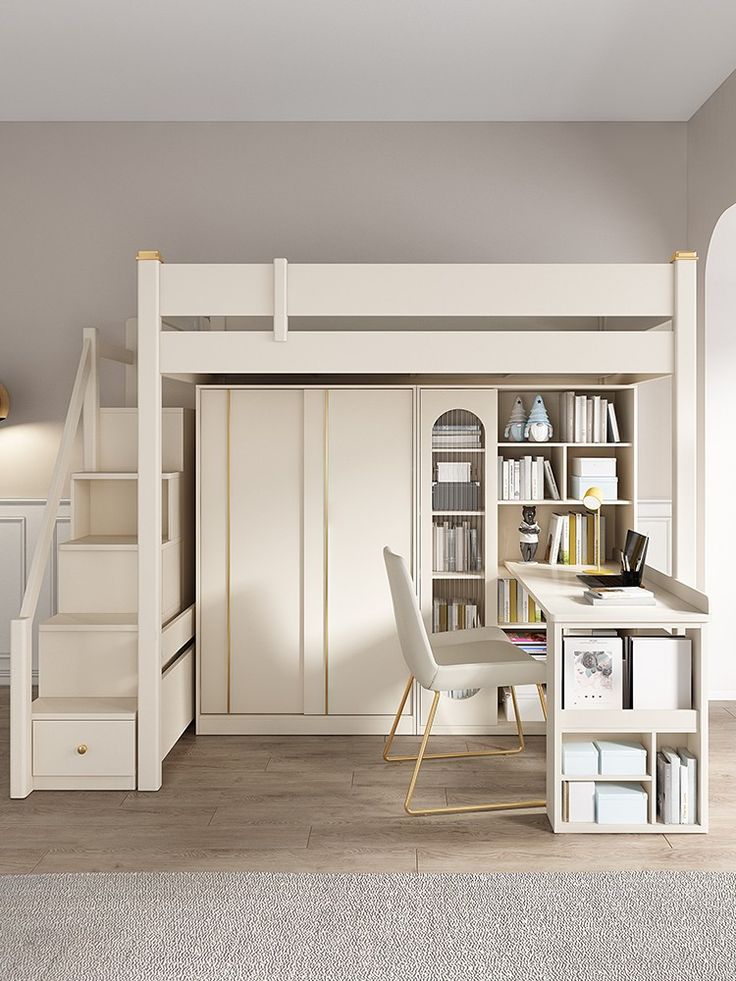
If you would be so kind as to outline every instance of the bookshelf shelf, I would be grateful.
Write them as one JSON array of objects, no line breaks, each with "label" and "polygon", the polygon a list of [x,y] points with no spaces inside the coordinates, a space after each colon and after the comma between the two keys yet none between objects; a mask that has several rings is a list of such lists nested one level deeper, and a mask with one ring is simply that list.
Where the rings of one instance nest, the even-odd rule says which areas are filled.
[{"label": "bookshelf shelf", "polygon": [[481,572],[432,572],[432,578],[438,580],[460,580],[464,579],[475,580],[481,580],[485,579],[485,573]]},{"label": "bookshelf shelf", "polygon": [[604,443],[602,442],[558,442],[554,441],[538,442],[499,441],[496,446],[506,448],[515,448],[534,449],[547,447],[566,448],[607,448],[611,449],[632,447],[634,445],[630,442]]},{"label": "bookshelf shelf", "polygon": [[665,710],[638,710],[634,709],[614,710],[579,710],[563,709],[560,713],[560,728],[563,733],[583,732],[588,733],[593,731],[614,733],[655,731],[661,733],[695,733],[698,729],[698,712],[693,709]]},{"label": "bookshelf shelf", "polygon": [[455,511],[441,510],[439,511],[432,511],[432,516],[484,516],[486,511]]},{"label": "bookshelf shelf", "polygon": [[[552,505],[561,506],[575,506],[584,507],[582,500],[570,499],[557,500],[545,499],[543,500],[500,500],[497,502],[499,506],[507,506],[511,505],[520,506],[548,506]],[[603,506],[615,505],[631,505],[633,501],[626,499],[618,499],[603,501]]]},{"label": "bookshelf shelf", "polygon": [[476,447],[465,447],[442,448],[432,447],[432,454],[484,454],[486,451],[484,447],[480,448]]},{"label": "bookshelf shelf", "polygon": [[546,621],[536,622],[499,622],[498,626],[504,630],[520,630],[524,629],[529,630],[547,630],[547,625]]},{"label": "bookshelf shelf", "polygon": [[[638,775],[604,775],[600,774],[586,775],[567,775],[563,774],[561,778],[563,782],[605,782],[640,783],[652,783],[652,777],[650,774]],[[603,827],[603,825],[598,825],[598,827]]]}]

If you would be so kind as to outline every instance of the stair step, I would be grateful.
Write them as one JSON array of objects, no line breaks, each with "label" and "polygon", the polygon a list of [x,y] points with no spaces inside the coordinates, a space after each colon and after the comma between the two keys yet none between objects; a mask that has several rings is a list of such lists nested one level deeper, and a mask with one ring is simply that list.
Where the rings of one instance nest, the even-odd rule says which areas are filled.
[{"label": "stair step", "polygon": [[[133,473],[137,470],[137,409],[133,407],[102,407],[99,416],[99,450],[98,463],[103,470],[114,472],[126,471]],[[194,459],[194,409],[172,408],[162,408],[162,468],[167,472],[188,470],[193,473]]]},{"label": "stair step", "polygon": [[32,721],[47,721],[71,719],[110,721],[135,721],[138,700],[134,698],[74,697],[39,697],[32,702]]},{"label": "stair step", "polygon": [[[87,535],[79,538],[67,540],[59,545],[59,549],[63,551],[84,550],[98,549],[103,550],[113,549],[118,550],[138,550],[138,541],[136,535]],[[179,540],[167,540],[162,540],[162,546],[170,545]]]},{"label": "stair step", "polygon": [[138,626],[136,613],[121,613],[115,614],[93,613],[64,614],[60,613],[42,621],[39,625],[39,631],[76,631],[137,631]]},{"label": "stair step", "polygon": [[[76,480],[137,480],[139,475],[135,472],[122,471],[114,472],[108,471],[104,472],[98,471],[92,472],[76,472],[71,475],[71,479]],[[182,472],[178,471],[162,472],[162,479],[167,480],[172,480],[182,476]]]}]

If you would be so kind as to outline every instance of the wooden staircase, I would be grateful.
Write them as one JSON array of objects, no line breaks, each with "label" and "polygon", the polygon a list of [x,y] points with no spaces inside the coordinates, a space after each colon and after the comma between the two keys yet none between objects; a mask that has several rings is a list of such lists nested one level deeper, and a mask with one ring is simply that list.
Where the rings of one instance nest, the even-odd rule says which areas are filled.
[{"label": "wooden staircase", "polygon": [[[71,539],[58,546],[58,613],[38,624],[38,698],[22,687],[28,678],[28,644],[34,612],[24,599],[25,615],[14,622],[15,660],[11,659],[11,796],[25,796],[32,790],[105,790],[136,789],[137,783],[138,626],[137,463],[137,408],[95,408],[93,467],[71,475]],[[163,758],[193,718],[194,684],[194,412],[188,409],[166,407],[163,412],[162,483],[163,535],[161,545],[162,592],[161,737]]]}]

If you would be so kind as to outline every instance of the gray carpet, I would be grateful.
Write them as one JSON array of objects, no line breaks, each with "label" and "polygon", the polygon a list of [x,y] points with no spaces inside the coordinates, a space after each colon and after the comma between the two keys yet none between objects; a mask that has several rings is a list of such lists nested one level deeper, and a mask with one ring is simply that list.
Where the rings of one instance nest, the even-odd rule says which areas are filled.
[{"label": "gray carpet", "polygon": [[0,977],[9,981],[150,981],[229,981],[233,979],[333,981],[352,979],[390,981],[496,981],[589,981],[717,981],[736,978],[736,876],[731,874],[639,872],[635,873],[442,875],[318,875],[275,873],[140,873],[9,876],[0,878]]}]

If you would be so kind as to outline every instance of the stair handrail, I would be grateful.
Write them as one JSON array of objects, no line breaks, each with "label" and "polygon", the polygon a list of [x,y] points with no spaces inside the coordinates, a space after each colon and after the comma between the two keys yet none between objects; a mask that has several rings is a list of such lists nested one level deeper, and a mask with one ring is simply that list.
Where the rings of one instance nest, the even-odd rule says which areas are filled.
[{"label": "stair handrail", "polygon": [[32,791],[31,728],[33,626],[64,487],[71,468],[73,450],[80,421],[84,419],[84,447],[85,469],[95,470],[97,453],[97,420],[99,409],[98,378],[97,365],[100,357],[126,364],[134,364],[135,352],[110,344],[98,345],[97,328],[84,328],[83,344],[52,475],[52,479],[42,517],[18,618],[11,620],[10,639],[10,796],[14,798],[25,797]]}]

